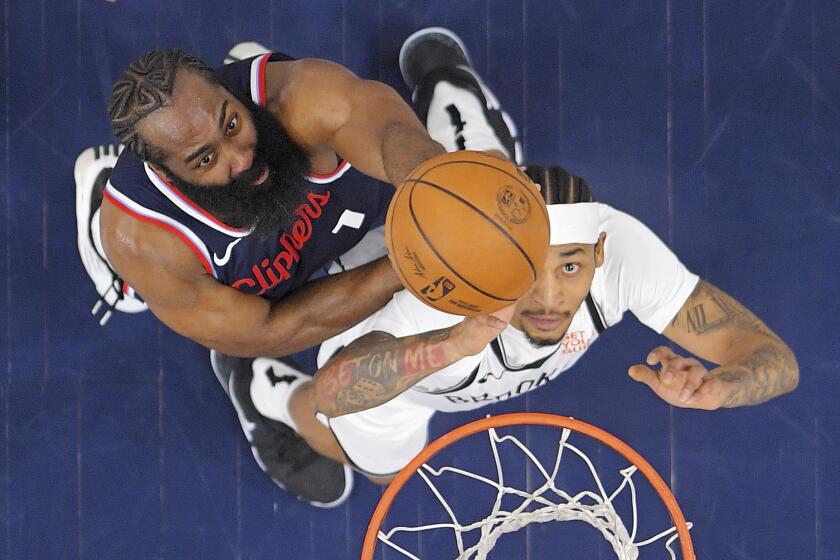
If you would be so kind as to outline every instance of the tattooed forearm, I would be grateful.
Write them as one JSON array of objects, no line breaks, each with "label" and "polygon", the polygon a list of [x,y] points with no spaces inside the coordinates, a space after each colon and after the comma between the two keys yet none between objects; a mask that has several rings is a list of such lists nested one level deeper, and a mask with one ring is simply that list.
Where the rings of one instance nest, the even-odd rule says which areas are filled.
[{"label": "tattooed forearm", "polygon": [[680,311],[671,322],[671,327],[676,327],[690,334],[697,335],[728,328],[768,335],[772,334],[760,319],[735,299],[707,282],[700,281]]},{"label": "tattooed forearm", "polygon": [[792,390],[797,386],[799,373],[795,357],[786,344],[753,313],[737,300],[711,284],[701,280],[663,334],[696,356],[720,366],[709,372],[707,379],[714,382],[716,406],[731,407],[761,403]]},{"label": "tattooed forearm", "polygon": [[427,376],[451,364],[458,358],[446,345],[451,330],[445,329],[399,339],[385,333],[378,332],[365,336],[343,350],[316,374],[315,379],[318,410],[330,417],[366,410],[387,402]]},{"label": "tattooed forearm", "polygon": [[731,407],[759,404],[792,390],[798,385],[798,366],[792,352],[778,342],[769,342],[738,363],[730,364],[713,371],[713,375],[724,383],[721,407]]}]

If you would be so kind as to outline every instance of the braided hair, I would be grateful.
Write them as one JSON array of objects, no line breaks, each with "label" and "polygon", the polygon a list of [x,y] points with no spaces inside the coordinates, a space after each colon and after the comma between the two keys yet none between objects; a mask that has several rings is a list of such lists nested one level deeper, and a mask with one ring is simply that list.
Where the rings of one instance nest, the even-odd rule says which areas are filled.
[{"label": "braided hair", "polygon": [[162,163],[164,155],[161,150],[145,141],[136,130],[137,123],[149,114],[162,107],[169,105],[176,74],[179,69],[185,69],[205,77],[212,82],[219,83],[213,69],[199,59],[183,51],[176,49],[152,50],[134,60],[114,84],[109,103],[108,111],[114,136],[132,152],[142,160],[154,163]]},{"label": "braided hair", "polygon": [[541,193],[547,205],[558,204],[566,204],[582,202],[594,202],[594,198],[585,179],[571,174],[561,167],[557,166],[551,166],[529,165],[526,169],[526,173],[533,181],[541,186]]}]

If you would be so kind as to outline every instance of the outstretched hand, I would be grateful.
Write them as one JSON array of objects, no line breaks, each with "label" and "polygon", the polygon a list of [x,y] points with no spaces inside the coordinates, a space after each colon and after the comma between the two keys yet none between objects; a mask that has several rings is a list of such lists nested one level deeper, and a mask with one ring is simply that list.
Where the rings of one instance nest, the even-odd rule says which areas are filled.
[{"label": "outstretched hand", "polygon": [[[668,403],[676,407],[712,410],[721,407],[723,392],[723,381],[713,375],[696,359],[679,356],[666,346],[659,346],[650,352],[647,358],[647,365],[638,364],[627,369],[630,377],[649,386],[658,396]],[[661,365],[658,372],[649,366]]]},{"label": "outstretched hand", "polygon": [[468,317],[454,327],[451,335],[458,351],[464,356],[474,355],[479,353],[506,328],[514,312],[515,304],[490,314]]}]

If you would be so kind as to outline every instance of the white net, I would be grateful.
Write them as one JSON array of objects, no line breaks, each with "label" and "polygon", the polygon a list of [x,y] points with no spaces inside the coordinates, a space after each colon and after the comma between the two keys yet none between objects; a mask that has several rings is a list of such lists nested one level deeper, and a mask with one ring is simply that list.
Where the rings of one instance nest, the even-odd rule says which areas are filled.
[{"label": "white net", "polygon": [[[622,560],[638,559],[640,548],[660,541],[672,560],[677,559],[672,545],[678,537],[673,526],[648,538],[639,539],[637,533],[638,525],[636,489],[633,478],[638,469],[632,465],[619,471],[620,481],[610,493],[606,490],[589,457],[578,447],[567,442],[572,430],[563,428],[553,464],[549,470],[517,437],[510,435],[499,436],[493,427],[487,431],[495,465],[495,479],[459,468],[447,466],[437,469],[424,464],[417,472],[447,514],[448,522],[414,526],[399,526],[379,531],[378,538],[389,547],[414,560],[423,560],[396,542],[398,535],[444,529],[452,529],[457,553],[456,560],[484,560],[502,536],[516,531],[532,523],[542,523],[554,521],[578,521],[587,523],[596,529],[611,546],[617,557]],[[487,486],[495,495],[492,509],[488,515],[476,521],[462,523],[436,483],[445,472],[463,476]],[[515,487],[506,480],[499,451],[501,445],[511,445],[523,453],[529,463],[533,465],[540,476],[540,483],[531,491]],[[558,487],[556,482],[561,465],[570,462],[569,454],[583,462],[592,479],[593,489],[570,494]],[[629,532],[614,506],[615,499],[624,492],[628,493],[633,516]]]}]

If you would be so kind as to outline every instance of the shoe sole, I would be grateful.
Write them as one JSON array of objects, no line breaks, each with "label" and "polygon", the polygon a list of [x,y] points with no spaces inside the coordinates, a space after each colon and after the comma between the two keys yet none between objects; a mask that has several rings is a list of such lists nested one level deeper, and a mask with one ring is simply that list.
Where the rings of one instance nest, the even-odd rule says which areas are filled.
[{"label": "shoe sole", "polygon": [[[251,423],[247,418],[239,403],[231,397],[230,381],[233,375],[228,376],[224,375],[217,367],[216,362],[217,351],[210,349],[210,361],[212,370],[228,396],[236,411],[242,429],[248,439],[248,434],[246,430],[246,425]],[[330,502],[321,502],[306,500],[297,498],[319,508],[328,509],[338,507],[346,501],[352,491],[354,484],[354,477],[352,469],[347,465],[342,465],[344,473],[345,487],[342,493],[337,499]],[[259,456],[257,452],[248,440],[251,452],[255,460],[263,472],[267,473],[268,469]],[[273,478],[269,477],[280,489],[286,490],[285,486]],[[227,382],[222,380],[227,379]]]},{"label": "shoe sole", "polygon": [[472,61],[468,50],[460,38],[450,30],[442,27],[429,27],[417,31],[412,34],[406,39],[401,47],[399,54],[399,66],[401,74],[405,83],[408,84],[409,82],[406,75],[405,65],[405,61],[408,55],[409,50],[420,36],[433,33],[443,35],[451,39],[457,44],[464,54],[470,66],[472,66]]}]

